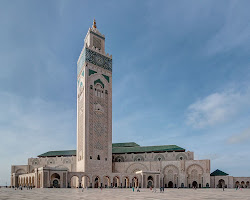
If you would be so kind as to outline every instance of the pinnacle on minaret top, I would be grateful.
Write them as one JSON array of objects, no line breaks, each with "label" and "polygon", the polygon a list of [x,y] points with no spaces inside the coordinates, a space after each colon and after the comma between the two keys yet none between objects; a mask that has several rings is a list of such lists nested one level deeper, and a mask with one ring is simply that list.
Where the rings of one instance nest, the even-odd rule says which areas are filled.
[{"label": "pinnacle on minaret top", "polygon": [[98,28],[96,26],[96,20],[94,18],[93,23],[92,27],[94,28]]}]

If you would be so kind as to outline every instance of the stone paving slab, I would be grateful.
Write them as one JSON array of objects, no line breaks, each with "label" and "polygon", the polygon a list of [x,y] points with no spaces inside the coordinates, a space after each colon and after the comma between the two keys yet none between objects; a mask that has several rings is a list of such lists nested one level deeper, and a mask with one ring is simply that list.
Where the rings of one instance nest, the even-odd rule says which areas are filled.
[{"label": "stone paving slab", "polygon": [[196,189],[198,190],[190,189],[165,189],[164,193],[160,193],[158,188],[157,193],[154,193],[148,189],[141,189],[141,192],[133,192],[132,189],[90,189],[82,191],[82,189],[50,189],[48,188],[44,189],[20,190],[16,190],[8,188],[0,188],[0,200],[60,200],[64,199],[71,200],[104,200],[108,199],[110,200],[114,199],[119,200],[155,200],[202,200],[200,199],[209,200],[220,200],[224,199],[229,200],[233,199],[250,200],[250,189],[234,190],[236,189],[226,189],[223,192],[222,189]]}]

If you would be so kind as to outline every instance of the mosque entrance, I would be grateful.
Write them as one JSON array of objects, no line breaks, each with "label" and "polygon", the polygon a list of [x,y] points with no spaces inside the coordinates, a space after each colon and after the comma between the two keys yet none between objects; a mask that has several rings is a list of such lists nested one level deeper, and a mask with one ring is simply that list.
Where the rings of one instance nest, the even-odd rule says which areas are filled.
[{"label": "mosque entrance", "polygon": [[99,188],[99,177],[96,177],[94,183],[94,188]]},{"label": "mosque entrance", "polygon": [[171,181],[169,181],[168,186],[168,188],[173,188],[173,182]]},{"label": "mosque entrance", "polygon": [[151,176],[149,176],[148,179],[148,183],[147,187],[149,188],[154,186],[153,183],[154,185],[153,181],[153,177]]},{"label": "mosque entrance", "polygon": [[220,179],[218,183],[218,188],[226,187],[225,186],[225,181],[222,179]]},{"label": "mosque entrance", "polygon": [[60,175],[56,173],[55,173],[51,175],[52,185],[52,187],[56,188],[60,188]]},{"label": "mosque entrance", "polygon": [[154,181],[150,180],[148,182],[148,188],[153,187],[153,182]]},{"label": "mosque entrance", "polygon": [[53,179],[53,187],[55,188],[59,188],[59,182],[56,178],[54,181]]},{"label": "mosque entrance", "polygon": [[192,187],[197,188],[197,184],[198,185],[196,181],[193,181],[192,186]]}]

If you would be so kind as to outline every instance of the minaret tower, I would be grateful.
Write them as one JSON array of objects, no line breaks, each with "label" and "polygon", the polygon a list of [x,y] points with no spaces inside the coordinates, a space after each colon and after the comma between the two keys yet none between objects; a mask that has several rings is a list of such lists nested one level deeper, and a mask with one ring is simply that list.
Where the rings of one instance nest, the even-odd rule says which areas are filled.
[{"label": "minaret tower", "polygon": [[106,54],[105,49],[105,36],[101,34],[97,28],[95,19],[92,26],[88,31],[84,41],[84,46],[77,62],[77,171],[81,172],[100,173],[112,173],[112,55]]}]

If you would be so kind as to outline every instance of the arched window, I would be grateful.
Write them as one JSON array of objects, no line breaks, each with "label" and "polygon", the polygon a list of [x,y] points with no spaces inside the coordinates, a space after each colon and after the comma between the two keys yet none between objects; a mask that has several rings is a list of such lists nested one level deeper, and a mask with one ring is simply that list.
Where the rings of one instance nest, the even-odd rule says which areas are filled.
[{"label": "arched window", "polygon": [[98,97],[103,98],[103,86],[102,88],[101,84],[96,84],[95,87],[95,95]]},{"label": "arched window", "polygon": [[97,158],[97,160],[100,160],[100,155],[98,155]]}]

